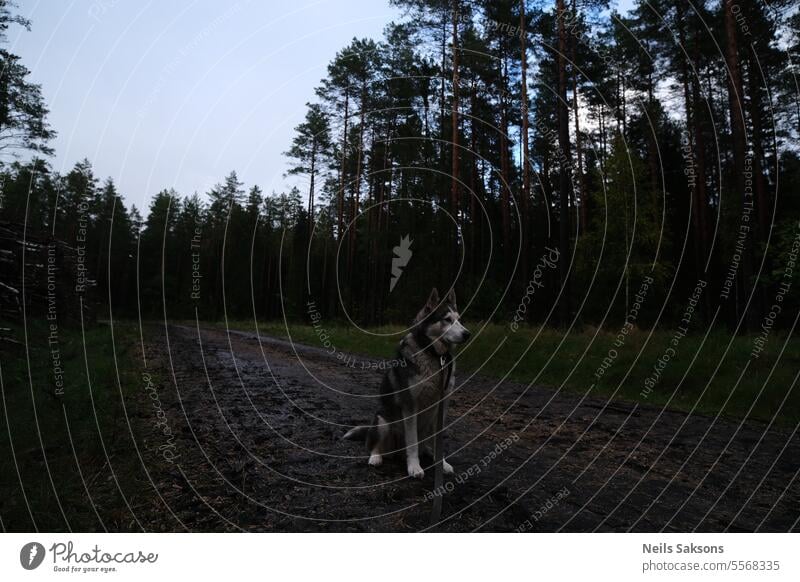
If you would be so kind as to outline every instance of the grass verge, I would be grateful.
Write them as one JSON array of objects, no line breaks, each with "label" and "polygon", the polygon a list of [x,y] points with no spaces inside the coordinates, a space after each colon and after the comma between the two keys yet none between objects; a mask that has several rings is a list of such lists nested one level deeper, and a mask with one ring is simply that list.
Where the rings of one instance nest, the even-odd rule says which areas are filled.
[{"label": "grass verge", "polygon": [[[575,393],[584,393],[680,410],[770,422],[783,427],[795,427],[800,420],[800,386],[793,385],[800,363],[800,340],[775,331],[769,336],[763,351],[756,357],[752,356],[756,336],[733,337],[719,329],[706,335],[688,335],[681,337],[674,331],[631,330],[620,343],[618,333],[592,329],[564,336],[563,332],[549,328],[521,327],[514,333],[506,326],[489,324],[484,327],[473,325],[473,339],[459,354],[460,369],[523,383],[562,389]],[[326,338],[336,350],[390,359],[403,328],[399,326],[372,327],[365,333],[352,327],[336,324],[315,327],[291,324],[288,329],[281,323],[260,324],[260,333],[322,348]],[[253,322],[229,322],[232,329],[254,330]]]},{"label": "grass verge", "polygon": [[131,324],[115,325],[113,343],[110,326],[98,324],[86,329],[61,326],[57,332],[57,343],[51,343],[48,324],[29,321],[26,350],[24,331],[20,325],[4,324],[23,345],[5,345],[0,352],[0,377],[3,381],[0,405],[0,518],[5,531],[139,531],[122,495],[133,505],[137,504],[142,477],[132,443],[124,406],[128,406],[128,414],[136,415],[136,392],[141,385],[136,363],[136,328]]}]

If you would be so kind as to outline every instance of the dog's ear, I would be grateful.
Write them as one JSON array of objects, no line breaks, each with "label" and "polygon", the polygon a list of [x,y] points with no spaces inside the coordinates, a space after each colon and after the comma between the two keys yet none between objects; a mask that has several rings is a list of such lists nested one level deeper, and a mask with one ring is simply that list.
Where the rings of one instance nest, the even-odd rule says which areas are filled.
[{"label": "dog's ear", "polygon": [[431,292],[429,297],[425,305],[418,313],[415,318],[414,322],[420,322],[424,320],[428,315],[436,309],[440,301],[438,292],[437,288],[434,287]]},{"label": "dog's ear", "polygon": [[447,296],[447,301],[453,308],[453,309],[457,311],[457,307],[456,296],[454,288],[451,288]]}]

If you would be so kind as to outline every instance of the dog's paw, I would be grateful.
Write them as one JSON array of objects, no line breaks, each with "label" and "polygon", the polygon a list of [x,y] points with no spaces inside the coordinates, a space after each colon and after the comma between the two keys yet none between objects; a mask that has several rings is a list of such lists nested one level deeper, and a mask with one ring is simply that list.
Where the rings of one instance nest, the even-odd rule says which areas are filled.
[{"label": "dog's paw", "polygon": [[442,461],[443,467],[443,473],[447,475],[452,475],[454,472],[454,468],[445,460]]},{"label": "dog's paw", "polygon": [[421,467],[419,463],[408,463],[408,475],[413,478],[420,479],[424,477],[424,471]]},{"label": "dog's paw", "polygon": [[369,458],[368,463],[370,466],[379,466],[381,465],[383,460],[381,455],[379,454],[371,454]]}]

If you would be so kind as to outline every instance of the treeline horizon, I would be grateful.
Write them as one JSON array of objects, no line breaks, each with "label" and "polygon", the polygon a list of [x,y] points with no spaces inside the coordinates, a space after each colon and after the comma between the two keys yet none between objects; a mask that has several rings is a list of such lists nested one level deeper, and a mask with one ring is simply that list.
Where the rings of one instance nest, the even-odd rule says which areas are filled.
[{"label": "treeline horizon", "polygon": [[[456,289],[461,309],[469,319],[566,326],[598,324],[700,328],[711,324],[755,332],[763,323],[788,328],[800,303],[790,289],[800,241],[800,111],[791,54],[800,47],[800,17],[789,1],[739,4],[723,0],[685,4],[677,0],[640,0],[626,16],[611,12],[603,0],[391,0],[406,12],[402,22],[388,24],[381,40],[355,39],[334,56],[286,153],[296,185],[266,196],[258,185],[244,185],[233,170],[204,195],[162,190],[153,197],[146,212],[125,204],[112,179],[99,180],[87,159],[62,176],[45,161],[52,136],[37,87],[27,83],[24,66],[0,86],[0,148],[15,111],[29,111],[28,142],[9,146],[38,157],[1,165],[3,197],[0,219],[83,251],[92,283],[86,293],[98,316],[217,320],[288,319],[310,323],[308,303],[325,318],[367,325],[409,322],[434,286]],[[3,31],[18,21],[3,2]],[[411,240],[408,256],[397,255],[403,240]],[[23,91],[30,96],[27,104],[14,97]],[[777,301],[783,314],[769,318]]]}]

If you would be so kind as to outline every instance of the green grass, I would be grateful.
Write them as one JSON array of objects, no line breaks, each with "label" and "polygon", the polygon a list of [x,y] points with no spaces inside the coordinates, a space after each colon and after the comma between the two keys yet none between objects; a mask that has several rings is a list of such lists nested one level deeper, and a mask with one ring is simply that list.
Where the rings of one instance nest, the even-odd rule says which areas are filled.
[{"label": "green grass", "polygon": [[[522,327],[513,333],[508,326],[489,324],[482,328],[473,324],[473,341],[459,355],[460,370],[480,370],[480,374],[543,386],[563,389],[575,393],[585,393],[689,411],[738,418],[746,417],[766,422],[774,418],[777,426],[794,427],[800,420],[800,386],[791,386],[800,367],[800,339],[790,338],[776,367],[776,361],[786,341],[786,335],[775,330],[769,337],[765,349],[758,358],[751,358],[755,336],[732,337],[720,329],[707,335],[688,335],[679,339],[675,351],[649,393],[644,383],[654,375],[654,367],[670,346],[675,334],[673,330],[657,330],[651,334],[646,330],[631,330],[621,346],[614,346],[619,329],[610,332],[591,329],[570,333],[565,340],[563,332],[549,328]],[[371,335],[345,325],[321,323],[337,350],[385,358],[391,358],[401,330],[401,326],[370,327],[369,332],[394,335]],[[261,333],[292,340],[321,348],[318,330],[306,325],[291,325],[288,332],[282,323],[260,324]],[[598,379],[595,375],[612,348],[618,354]],[[231,328],[253,330],[253,323],[231,322]]]},{"label": "green grass", "polygon": [[[62,395],[58,395],[48,340],[48,330],[45,322],[32,322],[28,329],[28,352],[21,346],[5,345],[0,352],[2,379],[2,398],[0,402],[0,517],[4,529],[12,531],[64,531],[70,529],[83,531],[132,529],[131,517],[114,483],[109,466],[113,469],[127,497],[135,502],[137,481],[141,481],[123,409],[123,400],[129,407],[129,414],[137,410],[135,392],[141,385],[136,364],[136,334],[133,325],[115,326],[116,357],[122,389],[118,385],[111,331],[107,325],[93,325],[83,334],[79,328],[61,326],[58,335],[64,384]],[[12,325],[14,338],[25,342],[22,326]],[[103,520],[102,525],[90,507],[96,505]]]}]

